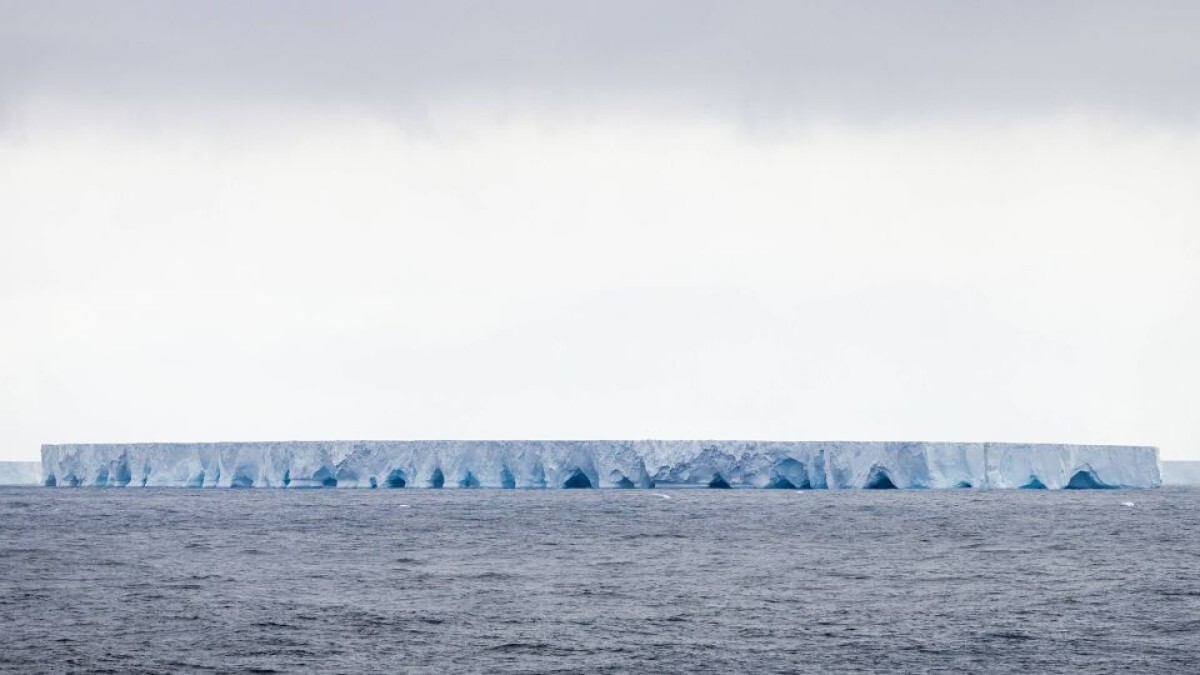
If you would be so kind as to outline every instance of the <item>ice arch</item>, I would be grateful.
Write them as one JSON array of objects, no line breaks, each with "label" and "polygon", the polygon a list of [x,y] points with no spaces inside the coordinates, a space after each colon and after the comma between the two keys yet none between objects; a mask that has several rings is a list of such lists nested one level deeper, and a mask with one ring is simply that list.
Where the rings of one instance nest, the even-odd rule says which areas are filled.
[{"label": "ice arch", "polygon": [[1114,487],[1101,481],[1090,468],[1085,468],[1075,472],[1063,489],[1110,489]]},{"label": "ice arch", "polygon": [[312,475],[312,479],[314,482],[322,487],[337,487],[338,483],[337,479],[328,468],[322,467]]},{"label": "ice arch", "polygon": [[897,487],[886,470],[878,465],[872,468],[864,488],[867,489],[897,489]]},{"label": "ice arch", "polygon": [[719,489],[730,489],[731,485],[724,478],[720,473],[715,473],[707,486],[708,488]]},{"label": "ice arch", "polygon": [[576,468],[568,478],[563,482],[562,487],[568,489],[585,489],[593,487],[592,483],[584,472]]}]

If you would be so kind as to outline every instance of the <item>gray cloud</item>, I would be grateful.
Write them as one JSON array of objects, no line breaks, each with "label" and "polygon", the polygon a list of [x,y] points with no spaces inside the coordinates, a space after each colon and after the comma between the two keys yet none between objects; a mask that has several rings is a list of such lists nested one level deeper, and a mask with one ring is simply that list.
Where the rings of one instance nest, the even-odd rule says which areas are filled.
[{"label": "gray cloud", "polygon": [[829,116],[867,120],[959,114],[994,115],[1084,111],[1191,123],[1198,120],[1200,57],[1194,38],[1200,26],[1200,4],[1192,2],[718,2],[669,0],[657,2],[349,2],[7,2],[0,10],[0,103],[13,106],[35,98],[123,105],[174,104],[362,105],[411,112],[448,101],[490,106],[660,106],[750,117]]}]

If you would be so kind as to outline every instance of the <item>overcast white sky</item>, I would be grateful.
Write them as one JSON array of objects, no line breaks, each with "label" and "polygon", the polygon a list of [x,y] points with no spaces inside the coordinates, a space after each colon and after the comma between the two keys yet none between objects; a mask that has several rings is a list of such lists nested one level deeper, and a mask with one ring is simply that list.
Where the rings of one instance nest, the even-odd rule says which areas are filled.
[{"label": "overcast white sky", "polygon": [[702,438],[1028,441],[1159,445],[1166,459],[1200,459],[1200,3],[1105,2],[444,2],[8,2],[0,6],[0,459],[36,459],[40,443],[361,438]]}]

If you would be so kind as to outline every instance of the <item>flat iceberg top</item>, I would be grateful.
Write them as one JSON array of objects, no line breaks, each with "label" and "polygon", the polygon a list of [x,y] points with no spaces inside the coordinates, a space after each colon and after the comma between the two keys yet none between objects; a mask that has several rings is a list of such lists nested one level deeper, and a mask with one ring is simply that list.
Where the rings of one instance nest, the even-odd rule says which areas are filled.
[{"label": "flat iceberg top", "polygon": [[687,486],[816,489],[895,488],[1059,488],[1156,487],[1162,483],[1156,447],[998,443],[678,440],[418,440],[414,441],[319,441],[44,445],[42,449],[42,484],[59,486],[308,487],[554,488]]}]

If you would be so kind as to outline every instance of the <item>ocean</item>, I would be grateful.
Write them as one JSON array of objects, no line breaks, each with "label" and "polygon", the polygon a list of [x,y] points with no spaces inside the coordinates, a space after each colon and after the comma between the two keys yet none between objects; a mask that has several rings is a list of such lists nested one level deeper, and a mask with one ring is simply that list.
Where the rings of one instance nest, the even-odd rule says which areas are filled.
[{"label": "ocean", "polygon": [[1039,491],[554,490],[0,489],[0,671],[16,673],[102,672],[123,673],[258,672],[380,673],[1013,672],[1200,672],[1200,489],[1170,487],[1155,490]]}]

